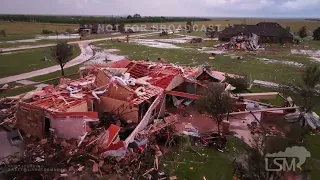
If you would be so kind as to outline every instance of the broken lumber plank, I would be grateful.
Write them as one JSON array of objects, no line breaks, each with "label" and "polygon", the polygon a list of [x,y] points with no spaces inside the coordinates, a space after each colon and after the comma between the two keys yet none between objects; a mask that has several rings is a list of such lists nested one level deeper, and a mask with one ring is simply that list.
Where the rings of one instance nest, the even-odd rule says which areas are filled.
[{"label": "broken lumber plank", "polygon": [[244,99],[244,101],[254,103],[258,103],[256,104],[263,105],[268,107],[272,107],[273,108],[274,107],[279,108],[282,106],[271,105],[273,104],[264,103],[257,101],[246,99]]},{"label": "broken lumber plank", "polygon": [[[230,116],[231,115],[237,115],[250,113],[253,112],[251,113],[262,112],[271,111],[286,110],[299,109],[299,107],[297,106],[295,107],[291,107],[275,108],[271,108],[256,110],[248,111],[244,111],[229,113]],[[228,114],[224,114],[224,116],[228,115]]]},{"label": "broken lumber plank", "polygon": [[176,96],[188,98],[193,99],[199,99],[200,97],[199,95],[186,93],[182,92],[174,91],[165,91],[165,94]]},{"label": "broken lumber plank", "polygon": [[245,93],[237,94],[237,96],[242,97],[245,99],[253,100],[262,99],[276,99],[276,97],[280,94],[277,92],[267,92],[263,93]]}]

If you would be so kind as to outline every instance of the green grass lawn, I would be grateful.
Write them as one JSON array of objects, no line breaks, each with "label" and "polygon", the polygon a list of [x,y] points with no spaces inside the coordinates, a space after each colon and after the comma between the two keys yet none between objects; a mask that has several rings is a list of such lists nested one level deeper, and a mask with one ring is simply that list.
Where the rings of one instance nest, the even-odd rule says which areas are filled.
[{"label": "green grass lawn", "polygon": [[[293,99],[296,103],[298,106],[301,102],[301,98],[300,95],[293,92],[288,91],[282,92],[281,90],[269,88],[256,86],[254,86],[249,90],[254,93],[265,92],[277,92],[277,91],[281,93],[285,97],[289,97],[289,96],[293,98]],[[278,95],[277,99],[269,100],[264,100],[263,102],[269,103],[275,105],[282,105],[282,100]],[[313,111],[320,115],[320,103],[316,103],[316,104],[313,109]],[[315,97],[316,101],[316,102],[320,102],[320,97]]]},{"label": "green grass lawn", "polygon": [[140,37],[136,37],[136,38],[141,39],[169,39],[176,38],[180,38],[183,37],[176,34],[170,34],[166,36],[161,36],[158,34],[153,35]]},{"label": "green grass lawn", "polygon": [[[56,65],[56,63],[52,57],[51,55],[50,48],[38,48],[40,49],[35,49],[16,52],[9,54],[0,55],[0,61],[2,65],[0,67],[0,76],[1,78],[28,72],[39,69],[51,66]],[[69,59],[72,59],[76,57],[81,53],[80,49],[78,45],[74,45],[74,55]],[[43,56],[45,53],[47,57],[50,61],[45,61],[43,60]]]},{"label": "green grass lawn", "polygon": [[184,43],[173,43],[176,45],[181,47],[190,48],[195,48],[197,49],[203,47],[212,47],[221,43],[223,42],[220,41],[210,40],[208,41],[203,41],[199,43],[188,43],[190,42]]},{"label": "green grass lawn", "polygon": [[[12,90],[0,93],[0,97],[4,97],[13,96],[28,92],[36,89],[36,87],[32,86],[28,86],[30,87],[21,88],[14,90]],[[15,82],[12,82],[8,84],[10,89],[11,88],[18,86],[19,86],[23,85]],[[1,85],[0,85],[1,87],[3,86]]]},{"label": "green grass lawn", "polygon": [[55,44],[59,41],[55,40],[38,40],[40,41],[32,42],[24,42],[8,43],[4,43],[6,42],[0,43],[0,48],[13,48],[23,46],[32,46],[36,45],[49,44]]},{"label": "green grass lawn", "polygon": [[293,84],[299,81],[302,73],[301,68],[293,66],[285,65],[286,64],[272,63],[266,64],[260,60],[257,60],[256,57],[269,57],[262,55],[255,56],[247,55],[244,53],[236,53],[236,55],[244,56],[242,60],[233,59],[230,57],[222,55],[217,55],[215,59],[210,61],[210,65],[216,70],[225,72],[251,76],[254,79],[269,81],[284,84]]},{"label": "green grass lawn", "polygon": [[[7,91],[2,93],[0,93],[0,97],[5,97],[12,96],[28,92],[36,89],[36,87],[34,86],[28,86],[30,87],[21,88],[14,90]],[[43,81],[54,78],[59,77],[61,77],[61,70],[55,72],[40,76],[38,76],[28,79],[29,80],[37,82]],[[68,68],[65,69],[65,73],[66,75],[78,72],[80,65],[78,65]],[[8,83],[8,84],[10,88],[18,86],[22,86],[24,85],[14,82],[10,82],[12,83]],[[58,79],[47,82],[43,82],[46,84],[58,84],[59,80],[60,79]],[[80,77],[78,74],[76,75],[75,75],[67,77],[67,78],[76,79]],[[1,88],[4,85],[0,85]]]},{"label": "green grass lawn", "polygon": [[118,43],[109,41],[105,41],[105,42],[94,43],[94,45],[97,45],[102,48],[113,48],[118,49],[121,51],[117,54],[125,55],[129,56],[130,59],[137,60],[145,60],[149,58],[151,60],[156,60],[160,57],[168,60],[168,62],[173,63],[187,64],[191,65],[193,64],[198,65],[204,62],[205,62],[205,60],[209,58],[209,54],[202,53],[196,50],[190,49],[186,50],[182,49],[165,49],[149,47],[132,43]]},{"label": "green grass lawn", "polygon": [[0,29],[5,29],[8,35],[29,35],[42,34],[42,30],[46,29],[54,32],[56,31],[61,32],[65,32],[67,28],[68,29],[72,29],[73,30],[79,28],[79,25],[75,24],[71,24],[51,23],[47,23],[27,22],[7,22],[1,21],[0,24]]},{"label": "green grass lawn", "polygon": [[[29,80],[38,82],[43,81],[54,78],[59,77],[61,77],[61,70],[58,71],[44,75],[38,76],[28,79]],[[80,65],[75,65],[77,66],[74,66],[64,69],[65,75],[66,75],[78,72],[79,70]],[[54,84],[58,84],[59,80],[59,79],[52,81],[51,81],[47,83]],[[74,79],[79,77],[79,75],[75,75],[71,77],[67,77],[70,78]]]},{"label": "green grass lawn", "polygon": [[[105,40],[104,45],[99,45],[103,48],[115,48],[120,50],[119,54],[129,56],[130,59],[139,60],[144,60],[146,59],[155,60],[160,57],[166,59],[171,63],[176,63],[188,65],[211,65],[214,70],[230,73],[240,74],[241,75],[248,75],[255,79],[269,81],[284,84],[293,84],[299,81],[302,73],[301,68],[282,64],[268,64],[256,59],[256,57],[277,58],[277,60],[284,60],[282,59],[303,63],[306,65],[313,64],[306,57],[290,55],[286,56],[281,56],[265,54],[256,56],[248,55],[244,52],[234,52],[234,54],[243,56],[243,60],[237,60],[233,59],[229,56],[221,55],[216,55],[214,60],[209,59],[210,55],[193,49],[165,49],[149,47],[132,43],[116,43]],[[214,41],[213,41],[207,43],[219,43]]]},{"label": "green grass lawn", "polygon": [[189,33],[184,31],[179,32],[178,34],[190,36],[196,36],[206,38],[207,36],[206,35],[206,31],[202,31],[198,30],[200,31],[193,31]]},{"label": "green grass lawn", "polygon": [[190,150],[186,150],[176,149],[172,153],[167,155],[162,159],[161,164],[169,175],[169,176],[176,176],[178,180],[204,180],[203,176],[208,180],[212,180],[216,179],[223,180],[228,180],[232,179],[235,166],[232,162],[239,154],[243,153],[243,146],[247,146],[241,140],[235,137],[231,136],[227,138],[228,140],[227,148],[223,153],[213,149],[205,148],[197,149],[201,156],[194,152]]},{"label": "green grass lawn", "polygon": [[306,149],[311,153],[311,158],[307,158],[307,160],[305,166],[310,170],[309,174],[311,178],[311,180],[318,180],[320,176],[320,153],[319,155],[320,149],[320,143],[319,138],[320,140],[320,134],[316,134],[318,135],[307,135],[305,140],[303,144]]},{"label": "green grass lawn", "polygon": [[0,36],[0,42],[3,41],[11,41],[18,40],[27,39],[31,39],[35,38],[35,35],[27,34],[10,34],[6,36]]}]

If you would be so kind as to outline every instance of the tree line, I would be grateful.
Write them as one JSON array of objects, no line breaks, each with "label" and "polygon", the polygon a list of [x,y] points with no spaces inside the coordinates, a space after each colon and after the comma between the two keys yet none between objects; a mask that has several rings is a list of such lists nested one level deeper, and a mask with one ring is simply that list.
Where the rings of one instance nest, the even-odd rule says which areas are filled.
[{"label": "tree line", "polygon": [[153,17],[149,16],[147,17],[143,17],[138,14],[136,14],[132,16],[130,15],[126,17],[114,16],[109,16],[111,17],[105,16],[62,16],[40,15],[0,15],[0,20],[13,22],[14,21],[31,22],[54,23],[79,24],[97,23],[104,24],[127,23],[148,23],[165,22],[169,22],[192,21],[210,21],[210,19],[206,18],[202,18],[180,17]]}]

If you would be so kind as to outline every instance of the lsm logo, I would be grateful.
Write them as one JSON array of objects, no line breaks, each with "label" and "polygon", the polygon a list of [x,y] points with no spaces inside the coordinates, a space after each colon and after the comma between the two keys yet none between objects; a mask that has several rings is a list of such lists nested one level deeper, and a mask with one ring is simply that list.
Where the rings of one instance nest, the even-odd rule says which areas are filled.
[{"label": "lsm logo", "polygon": [[[296,168],[302,170],[301,167],[305,162],[307,157],[311,157],[311,154],[306,148],[302,147],[295,146],[287,148],[286,148],[285,152],[281,151],[277,153],[267,154],[266,153],[265,162],[265,169],[268,171],[296,171]],[[291,163],[288,162],[290,161]]]}]

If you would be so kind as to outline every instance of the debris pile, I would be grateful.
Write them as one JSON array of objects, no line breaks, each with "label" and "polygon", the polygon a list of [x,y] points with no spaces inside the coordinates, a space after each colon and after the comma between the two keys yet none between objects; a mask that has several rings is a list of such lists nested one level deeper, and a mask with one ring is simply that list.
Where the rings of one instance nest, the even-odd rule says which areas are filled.
[{"label": "debris pile", "polygon": [[222,49],[231,50],[240,50],[255,51],[259,49],[259,36],[255,35],[257,34],[250,33],[248,34],[240,34],[236,36],[232,37],[228,43],[221,44],[218,46],[224,48]]},{"label": "debris pile", "polygon": [[[101,157],[97,151],[95,143],[92,143],[95,136],[91,136],[80,145],[77,145],[76,141],[71,139],[69,140],[54,138],[43,139],[37,143],[35,139],[28,139],[30,143],[26,145],[23,157],[18,156],[7,158],[7,162],[3,163],[0,167],[6,172],[4,178],[12,179],[16,178],[21,179],[33,179],[37,178],[44,179],[52,179],[62,177],[66,177],[70,178],[77,177],[84,177],[88,179],[94,178],[114,176],[115,178],[130,179],[160,179],[167,176],[159,170],[159,158],[163,155],[158,145],[151,141],[146,145],[144,145],[143,151],[133,148],[129,148],[124,156],[118,157]],[[10,164],[10,167],[14,167],[14,169],[8,167],[4,164]],[[20,168],[25,168],[25,171],[18,171]],[[31,166],[26,167],[26,165],[33,165]]]},{"label": "debris pile", "polygon": [[13,127],[16,121],[15,114],[15,113],[17,110],[18,99],[16,98],[1,98],[0,101],[0,126],[3,125],[7,125],[11,127]]},{"label": "debris pile", "polygon": [[200,43],[204,40],[201,38],[192,38],[190,41],[190,43]]}]

